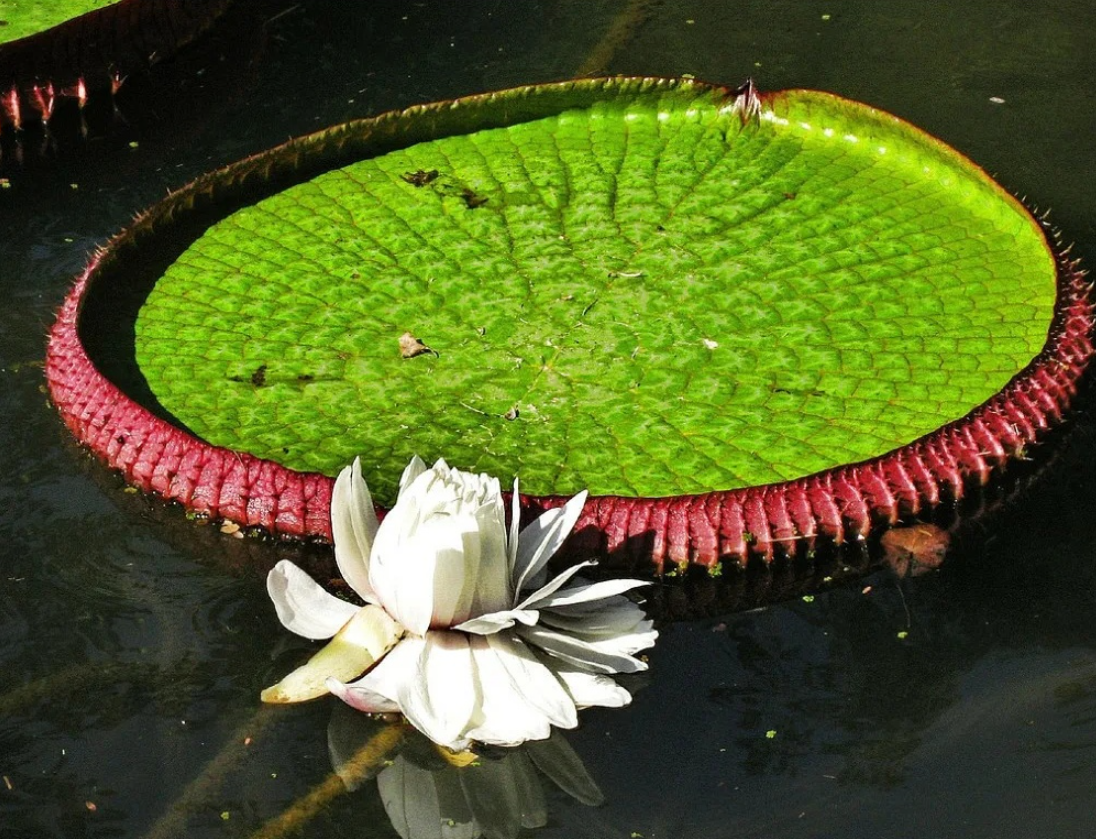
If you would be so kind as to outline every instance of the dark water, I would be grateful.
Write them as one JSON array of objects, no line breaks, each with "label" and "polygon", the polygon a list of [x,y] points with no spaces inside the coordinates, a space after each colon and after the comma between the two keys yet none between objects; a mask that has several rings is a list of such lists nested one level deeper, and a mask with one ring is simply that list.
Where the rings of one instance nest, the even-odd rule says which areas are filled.
[{"label": "dark water", "polygon": [[[0,836],[250,836],[327,778],[333,704],[262,710],[257,693],[299,661],[306,643],[281,630],[263,591],[261,570],[288,550],[225,537],[133,495],[72,445],[45,399],[41,367],[46,330],[72,279],[95,246],[165,192],[201,172],[322,126],[408,104],[585,73],[682,74],[735,84],[752,75],[763,89],[797,86],[831,90],[898,113],[962,150],[1051,216],[1090,265],[1096,264],[1096,158],[1093,153],[1096,11],[1081,2],[735,2],[282,2],[263,1],[220,36],[132,81],[120,100],[125,118],[83,140],[65,135],[45,159],[28,136],[21,157],[5,138],[0,210],[0,707]],[[544,837],[1091,837],[1096,781],[1096,426],[1086,410],[1040,492],[1022,499],[937,575],[900,583],[883,578],[759,612],[667,626],[630,710],[588,713],[568,741],[607,801],[591,808],[552,786]],[[302,836],[393,836],[376,783],[367,782],[303,822]]]}]

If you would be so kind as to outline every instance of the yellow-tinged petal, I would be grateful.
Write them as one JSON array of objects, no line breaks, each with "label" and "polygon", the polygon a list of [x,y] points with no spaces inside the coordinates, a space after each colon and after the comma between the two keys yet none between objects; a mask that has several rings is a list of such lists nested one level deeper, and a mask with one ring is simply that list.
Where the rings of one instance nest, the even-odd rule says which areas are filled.
[{"label": "yellow-tinged petal", "polygon": [[303,665],[292,672],[280,682],[262,692],[261,701],[269,703],[288,703],[305,701],[321,697],[329,692],[325,684],[327,678],[332,677],[342,682],[357,678],[393,647],[405,630],[381,608],[373,605],[366,605],[359,610],[325,646]]},{"label": "yellow-tinged petal", "polygon": [[460,752],[456,752],[438,744],[434,744],[436,750],[445,760],[449,764],[458,768],[463,768],[470,765],[479,760],[479,755],[470,749],[466,749]]}]

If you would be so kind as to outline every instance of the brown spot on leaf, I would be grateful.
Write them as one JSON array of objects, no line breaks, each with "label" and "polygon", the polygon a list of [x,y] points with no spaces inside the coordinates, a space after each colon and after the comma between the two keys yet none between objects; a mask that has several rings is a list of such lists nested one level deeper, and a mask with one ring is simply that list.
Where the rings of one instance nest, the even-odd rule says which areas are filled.
[{"label": "brown spot on leaf", "polygon": [[461,191],[460,195],[469,210],[475,209],[487,203],[489,199],[476,193],[470,189],[466,188]]},{"label": "brown spot on leaf", "polygon": [[435,355],[438,354],[409,332],[405,332],[399,339],[399,346],[401,356],[406,359],[413,358],[420,355],[433,353]]},{"label": "brown spot on leaf", "polygon": [[427,170],[420,169],[414,172],[407,172],[401,175],[401,179],[410,184],[416,187],[422,187],[434,181],[439,177],[439,173],[437,169]]},{"label": "brown spot on leaf", "polygon": [[252,373],[250,380],[253,385],[257,387],[263,387],[266,383],[266,377],[267,365],[263,364]]}]

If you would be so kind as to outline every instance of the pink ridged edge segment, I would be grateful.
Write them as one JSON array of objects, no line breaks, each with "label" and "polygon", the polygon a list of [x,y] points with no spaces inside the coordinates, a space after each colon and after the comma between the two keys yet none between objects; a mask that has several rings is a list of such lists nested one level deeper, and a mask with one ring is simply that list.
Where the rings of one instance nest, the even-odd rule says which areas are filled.
[{"label": "pink ridged edge segment", "polygon": [[[996,395],[965,416],[880,457],[778,484],[668,498],[590,497],[565,551],[568,556],[602,556],[612,568],[661,571],[669,565],[696,564],[711,567],[722,561],[744,564],[751,555],[767,560],[824,542],[837,545],[864,538],[901,520],[931,510],[946,499],[958,500],[1041,440],[1068,410],[1094,352],[1092,287],[1079,266],[1047,231],[1048,246],[1056,253],[1058,294],[1045,348]],[[289,537],[331,540],[330,505],[333,479],[322,474],[298,472],[264,459],[209,444],[159,418],[126,396],[93,365],[78,336],[78,318],[84,294],[110,247],[93,258],[68,295],[50,333],[45,372],[52,399],[72,434],[132,484],[197,512]],[[565,502],[561,496],[522,497],[524,517]],[[269,158],[260,155],[240,179],[269,175]],[[663,85],[667,80],[623,80],[643,84]],[[169,222],[177,207],[171,205],[165,215]],[[609,84],[608,80],[590,80],[589,85]],[[485,101],[490,95],[457,102]]]}]

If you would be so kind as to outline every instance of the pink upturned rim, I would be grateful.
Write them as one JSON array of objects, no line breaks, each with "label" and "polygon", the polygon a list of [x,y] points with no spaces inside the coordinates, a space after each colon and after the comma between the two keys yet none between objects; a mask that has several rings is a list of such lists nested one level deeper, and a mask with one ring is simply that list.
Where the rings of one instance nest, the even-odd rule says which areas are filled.
[{"label": "pink upturned rim", "polygon": [[[1058,291],[1053,320],[1043,350],[996,395],[963,417],[880,457],[776,484],[666,498],[590,497],[569,543],[570,551],[609,558],[612,567],[663,569],[667,564],[695,563],[711,567],[721,561],[744,563],[750,555],[770,559],[822,541],[840,545],[936,507],[944,499],[961,499],[971,485],[985,485],[991,475],[1038,442],[1067,412],[1094,351],[1092,284],[1043,224],[1044,236],[1056,256]],[[182,504],[186,509],[286,537],[331,539],[330,508],[333,478],[317,473],[296,471],[269,460],[209,444],[155,415],[122,392],[92,362],[79,337],[79,316],[86,292],[118,248],[199,205],[207,205],[219,188],[209,175],[173,194],[95,255],[68,294],[50,334],[45,368],[50,395],[66,425],[79,441],[138,488]],[[365,129],[386,138],[406,118],[489,105],[497,93],[382,116],[298,140],[220,171],[231,186],[271,176],[287,156],[295,166],[308,143],[318,144],[320,154],[346,151],[348,131]],[[561,94],[613,84],[666,85],[666,80],[618,79],[548,85]],[[561,504],[566,498],[522,496],[527,515]],[[693,83],[695,90],[723,90]]]}]

